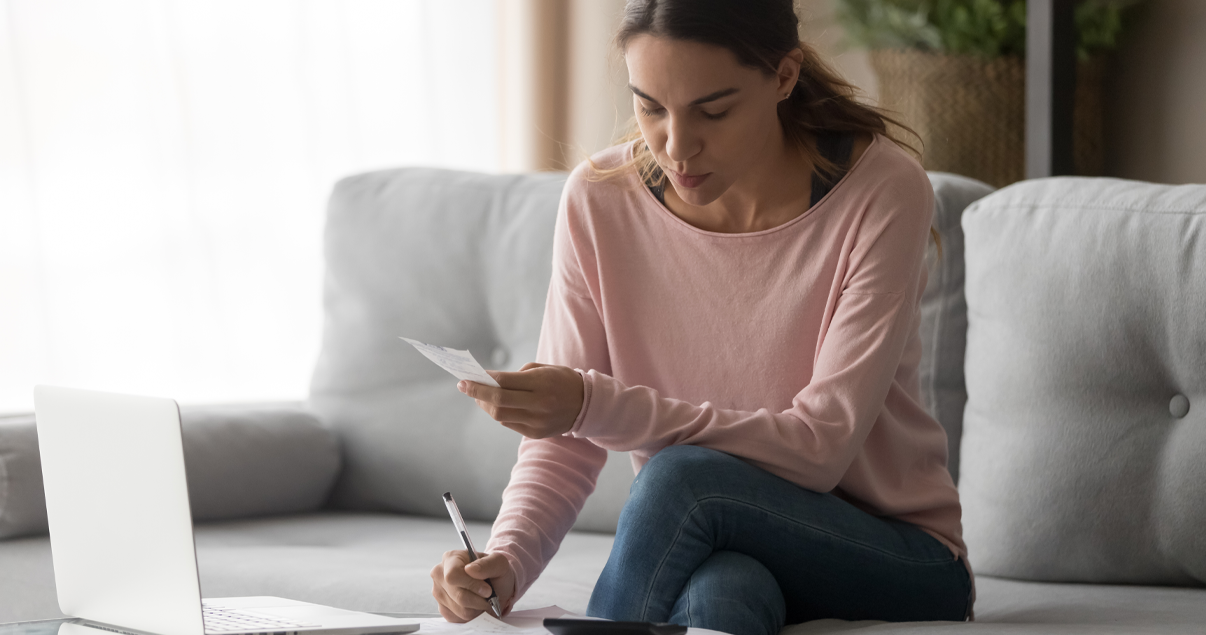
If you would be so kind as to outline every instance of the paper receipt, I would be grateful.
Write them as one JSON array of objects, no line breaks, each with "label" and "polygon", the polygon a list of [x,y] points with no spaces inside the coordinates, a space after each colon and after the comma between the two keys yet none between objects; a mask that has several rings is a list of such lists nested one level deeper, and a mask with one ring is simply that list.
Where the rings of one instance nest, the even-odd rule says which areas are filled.
[{"label": "paper receipt", "polygon": [[428,344],[405,337],[400,337],[433,362],[459,379],[471,381],[494,387],[501,387],[494,379],[490,377],[469,351],[446,348],[441,346]]}]

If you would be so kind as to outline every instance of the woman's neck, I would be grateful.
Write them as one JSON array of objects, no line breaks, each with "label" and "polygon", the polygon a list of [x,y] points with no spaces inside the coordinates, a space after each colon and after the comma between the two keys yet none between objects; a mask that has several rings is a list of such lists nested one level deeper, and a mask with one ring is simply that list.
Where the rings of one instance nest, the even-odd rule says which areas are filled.
[{"label": "woman's neck", "polygon": [[[807,210],[810,196],[812,163],[804,154],[792,146],[781,135],[762,155],[763,159],[746,170],[743,178],[735,182],[716,200],[704,206],[695,206],[682,201],[670,183],[664,190],[666,207],[680,218],[699,229],[721,233],[748,233],[766,230],[788,222]],[[815,138],[807,140],[814,144]]]}]

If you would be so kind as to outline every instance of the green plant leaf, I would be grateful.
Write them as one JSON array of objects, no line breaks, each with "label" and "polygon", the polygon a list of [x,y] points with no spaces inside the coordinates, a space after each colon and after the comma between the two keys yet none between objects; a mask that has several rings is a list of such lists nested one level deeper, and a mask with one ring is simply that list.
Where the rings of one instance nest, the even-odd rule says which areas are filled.
[{"label": "green plant leaf", "polygon": [[[908,48],[947,53],[987,56],[1025,55],[1026,33],[1026,0],[837,0],[836,13],[838,21],[845,30],[848,45],[860,48]],[[1115,49],[1123,26],[1123,12],[1143,0],[1080,0],[1075,9],[1075,19],[1078,36],[1077,55],[1084,60],[1094,53]]]}]

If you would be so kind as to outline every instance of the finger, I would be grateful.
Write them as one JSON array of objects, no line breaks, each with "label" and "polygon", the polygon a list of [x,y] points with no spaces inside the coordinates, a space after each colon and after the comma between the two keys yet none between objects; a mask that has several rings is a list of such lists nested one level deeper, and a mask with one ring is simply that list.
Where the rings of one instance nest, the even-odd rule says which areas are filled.
[{"label": "finger", "polygon": [[544,386],[547,380],[543,373],[534,371],[538,371],[546,365],[530,363],[518,372],[506,372],[498,371],[495,378],[498,383],[506,389],[515,390],[534,390]]},{"label": "finger", "polygon": [[438,604],[438,609],[440,614],[447,622],[454,623],[462,623],[461,619],[454,613],[442,604]]},{"label": "finger", "polygon": [[435,601],[439,602],[440,610],[440,615],[444,617],[447,621],[460,623],[467,622],[479,615],[480,611],[475,611],[467,607],[460,604],[447,593],[447,588],[443,587],[437,587],[439,593],[431,593],[436,596]]},{"label": "finger", "polygon": [[535,407],[531,408],[507,408],[481,400],[475,400],[478,408],[497,421],[505,423],[509,422],[530,425],[535,425],[544,420],[546,415],[544,410]]},{"label": "finger", "polygon": [[478,406],[485,412],[498,422],[506,424],[511,423],[523,425],[537,425],[543,418],[539,413],[527,409],[505,408],[483,403],[479,401]]},{"label": "finger", "polygon": [[528,407],[532,400],[532,393],[528,391],[494,387],[468,381],[460,381],[457,388],[465,394],[477,400],[504,407],[521,408]]},{"label": "finger", "polygon": [[530,424],[511,422],[499,422],[505,427],[526,437],[535,438],[530,436],[536,434],[536,430]]},{"label": "finger", "polygon": [[551,437],[557,434],[541,426],[520,423],[500,422],[503,426],[516,432],[527,438],[534,439],[541,439]]},{"label": "finger", "polygon": [[492,553],[479,558],[465,567],[465,573],[478,580],[485,580],[501,576],[510,571],[510,565],[505,556],[498,553]]},{"label": "finger", "polygon": [[[464,566],[469,563],[467,550],[446,551],[442,561],[430,571],[434,583],[433,594],[441,606],[459,618],[454,621],[469,621],[489,607],[487,599],[491,591],[488,584],[468,576],[464,571]],[[441,614],[448,618],[442,609]],[[456,584],[458,580],[465,584]]]},{"label": "finger", "polygon": [[469,620],[457,613],[457,608],[454,603],[445,592],[442,586],[436,584],[433,588],[433,595],[437,602],[440,614],[449,622],[458,623],[462,623]]},{"label": "finger", "polygon": [[467,551],[463,550],[455,550],[444,553],[442,564],[442,574],[441,583],[446,588],[466,586],[477,581],[465,573],[464,567],[470,563]]},{"label": "finger", "polygon": [[[450,589],[446,587],[445,591],[455,604],[457,612],[471,619],[478,614],[487,610],[489,606],[488,599],[468,589],[456,587]],[[487,587],[487,595],[490,593]]]},{"label": "finger", "polygon": [[[444,561],[442,585],[452,599],[462,605],[466,605],[457,589],[463,590],[470,595],[476,594],[477,599],[487,598],[493,593],[488,583],[467,574],[465,567],[470,564],[467,552],[463,550],[446,552]],[[485,604],[478,607],[476,602],[468,605],[485,610]]]}]

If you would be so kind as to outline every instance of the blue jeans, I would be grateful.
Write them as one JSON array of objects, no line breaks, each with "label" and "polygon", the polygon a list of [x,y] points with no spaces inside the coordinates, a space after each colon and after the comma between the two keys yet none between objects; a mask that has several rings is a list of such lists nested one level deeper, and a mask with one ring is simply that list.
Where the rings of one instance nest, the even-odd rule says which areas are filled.
[{"label": "blue jeans", "polygon": [[657,453],[640,471],[620,518],[615,544],[590,600],[587,614],[608,619],[668,622],[736,634],[776,635],[784,624],[824,618],[885,620],[889,621],[964,620],[969,612],[971,583],[966,568],[941,542],[910,523],[869,514],[833,495],[806,490],[732,456],[697,446],[671,446]]}]

